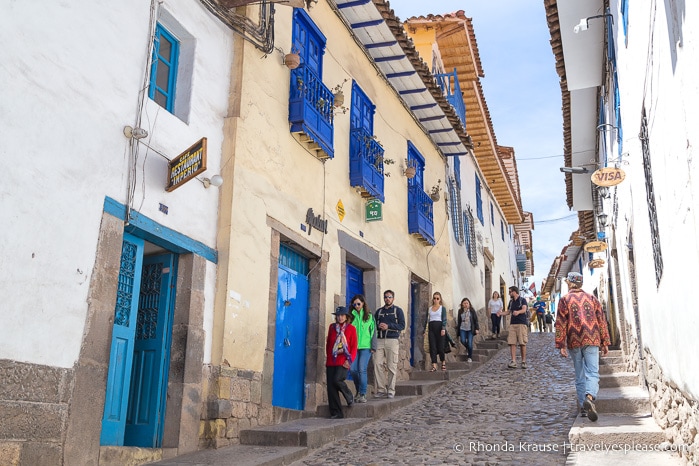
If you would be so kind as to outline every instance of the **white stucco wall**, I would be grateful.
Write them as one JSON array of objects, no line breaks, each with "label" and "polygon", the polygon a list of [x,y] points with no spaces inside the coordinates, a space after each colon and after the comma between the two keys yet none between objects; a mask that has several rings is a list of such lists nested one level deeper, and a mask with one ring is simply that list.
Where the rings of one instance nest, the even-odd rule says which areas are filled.
[{"label": "white stucco wall", "polygon": [[[0,142],[0,155],[7,164],[0,190],[0,247],[1,252],[0,285],[2,324],[0,328],[0,358],[64,367],[72,367],[78,356],[86,319],[87,299],[105,195],[125,205],[129,162],[128,140],[122,135],[123,126],[134,125],[149,52],[149,2],[129,0],[118,2],[11,2],[5,5],[0,20],[0,92],[2,138]],[[146,98],[141,125],[150,135],[143,141],[172,159],[204,136],[208,139],[208,170],[204,176],[218,173],[222,136],[222,117],[226,114],[231,53],[231,32],[196,2],[169,0],[156,3],[170,14],[195,38],[189,115],[186,123]],[[136,177],[133,208],[159,223],[215,249],[218,191],[193,180],[171,193],[165,193],[167,160],[141,145],[135,169]],[[214,269],[209,264],[206,283],[213,284]],[[170,208],[167,216],[159,211],[160,202]]]},{"label": "white stucco wall", "polygon": [[[648,347],[666,374],[681,388],[695,397],[699,397],[699,376],[694,355],[699,352],[695,329],[699,326],[699,317],[693,304],[694,272],[699,264],[697,202],[699,195],[695,182],[699,174],[693,151],[699,122],[699,90],[694,69],[699,57],[696,28],[689,27],[699,19],[699,10],[693,2],[682,2],[683,10],[675,22],[672,12],[665,11],[666,3],[660,2],[651,9],[650,5],[635,4],[629,18],[629,37],[625,46],[621,26],[614,24],[618,32],[617,49],[624,144],[623,168],[627,173],[627,179],[617,189],[619,211],[616,235],[621,264],[625,265],[621,253],[628,252],[629,235],[633,231],[633,250],[636,262],[640,320],[643,344]],[[663,265],[661,282],[656,285],[643,162],[639,135],[642,105],[645,105],[648,120],[652,173]],[[624,289],[630,297],[628,272],[622,272]],[[654,26],[653,35],[649,38],[650,20]],[[627,320],[633,320],[633,313],[626,311]],[[668,29],[668,25],[676,27],[674,31]]]}]

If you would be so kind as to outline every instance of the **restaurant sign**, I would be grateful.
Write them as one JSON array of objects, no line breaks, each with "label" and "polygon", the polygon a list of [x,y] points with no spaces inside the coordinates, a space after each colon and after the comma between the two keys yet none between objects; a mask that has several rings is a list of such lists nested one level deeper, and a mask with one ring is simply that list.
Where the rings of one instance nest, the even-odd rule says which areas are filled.
[{"label": "restaurant sign", "polygon": [[591,252],[593,253],[597,252],[601,252],[607,249],[608,246],[606,242],[602,241],[593,241],[585,244],[584,249],[587,252]]},{"label": "restaurant sign", "polygon": [[168,184],[165,191],[170,192],[177,188],[206,170],[206,166],[207,138],[202,138],[188,149],[168,163]]}]

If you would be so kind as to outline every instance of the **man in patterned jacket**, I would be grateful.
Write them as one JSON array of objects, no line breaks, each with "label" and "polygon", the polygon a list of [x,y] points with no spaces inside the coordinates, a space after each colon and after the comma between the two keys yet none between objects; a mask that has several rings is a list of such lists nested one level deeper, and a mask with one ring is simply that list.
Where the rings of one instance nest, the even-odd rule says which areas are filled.
[{"label": "man in patterned jacket", "polygon": [[576,390],[581,417],[587,416],[592,422],[597,421],[598,416],[594,402],[599,388],[599,352],[606,356],[610,340],[605,316],[600,303],[596,297],[582,290],[583,276],[575,272],[570,272],[567,277],[569,293],[560,299],[555,327],[556,334],[555,343],[562,357],[568,357],[569,352],[574,364]]}]

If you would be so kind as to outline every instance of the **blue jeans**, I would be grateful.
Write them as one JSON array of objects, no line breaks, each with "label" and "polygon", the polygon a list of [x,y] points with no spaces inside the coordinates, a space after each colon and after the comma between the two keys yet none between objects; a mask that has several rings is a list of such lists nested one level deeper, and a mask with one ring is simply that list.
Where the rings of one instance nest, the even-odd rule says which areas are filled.
[{"label": "blue jeans", "polygon": [[351,376],[358,394],[365,395],[367,390],[367,385],[368,381],[367,374],[367,369],[371,354],[371,350],[367,348],[368,349],[358,349],[356,358],[353,362],[350,368]]},{"label": "blue jeans", "polygon": [[574,363],[576,389],[579,407],[582,407],[586,395],[590,394],[593,398],[597,397],[599,386],[599,347],[595,346],[582,346],[584,347],[569,349],[568,351]]},{"label": "blue jeans", "polygon": [[466,347],[467,351],[467,357],[472,359],[473,341],[473,337],[474,335],[472,330],[467,331],[465,330],[460,330],[460,340],[462,344]]}]

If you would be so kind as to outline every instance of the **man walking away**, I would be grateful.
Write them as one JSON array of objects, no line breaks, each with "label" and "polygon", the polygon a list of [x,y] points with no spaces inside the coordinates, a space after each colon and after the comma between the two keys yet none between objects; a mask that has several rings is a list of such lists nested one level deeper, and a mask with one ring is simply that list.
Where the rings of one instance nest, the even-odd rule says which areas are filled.
[{"label": "man walking away", "polygon": [[563,358],[570,354],[574,364],[576,390],[581,417],[587,417],[594,422],[598,420],[598,414],[594,403],[599,389],[599,352],[606,356],[610,340],[605,316],[600,303],[596,297],[582,290],[583,276],[575,272],[570,272],[567,277],[569,293],[560,299],[555,325],[556,335],[555,344]]},{"label": "man walking away", "polygon": [[533,307],[536,313],[538,332],[544,332],[545,318],[544,320],[545,314],[545,310],[546,304],[542,301],[541,297],[537,297],[535,302],[532,307]]},{"label": "man walking away", "polygon": [[526,356],[526,346],[528,339],[529,320],[527,316],[527,303],[525,299],[519,295],[519,289],[516,285],[509,288],[509,294],[511,299],[508,305],[508,309],[503,315],[511,315],[510,326],[507,342],[510,347],[511,357],[511,361],[508,365],[508,368],[516,368],[516,346],[520,344],[520,349],[522,362],[521,365],[522,369],[527,369]]},{"label": "man walking away", "polygon": [[380,398],[384,397],[391,398],[395,397],[395,387],[399,354],[399,336],[405,328],[405,319],[403,310],[399,307],[394,305],[394,291],[386,290],[383,296],[385,305],[375,312],[375,319],[377,326],[377,350],[374,357],[375,386],[376,390],[375,397]]}]

